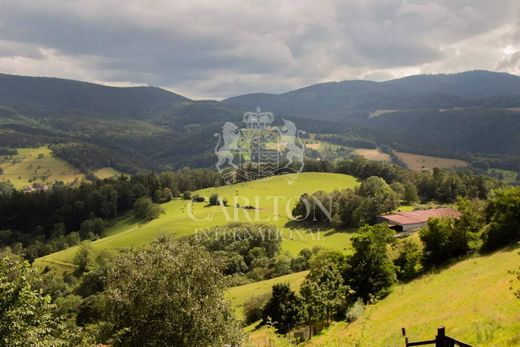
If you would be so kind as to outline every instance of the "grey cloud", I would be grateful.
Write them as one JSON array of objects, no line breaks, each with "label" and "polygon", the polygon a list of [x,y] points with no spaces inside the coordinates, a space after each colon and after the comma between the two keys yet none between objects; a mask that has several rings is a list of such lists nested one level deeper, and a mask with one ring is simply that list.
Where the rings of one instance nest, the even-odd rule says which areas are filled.
[{"label": "grey cloud", "polygon": [[[345,2],[332,0],[314,1],[280,1],[246,2],[231,0],[215,2],[193,1],[166,1],[144,2],[119,0],[66,2],[55,0],[28,2],[0,0],[0,56],[9,64],[9,57],[25,56],[29,61],[42,62],[53,58],[40,52],[48,48],[70,63],[67,70],[59,71],[59,63],[53,62],[56,75],[63,77],[90,76],[90,80],[152,84],[186,92],[189,96],[224,97],[255,91],[279,92],[324,80],[369,77],[398,76],[402,73],[449,69],[453,66],[464,68],[460,56],[454,57],[452,53],[467,50],[474,53],[474,45],[484,42],[481,37],[501,28],[518,22],[520,6],[516,0],[504,0],[501,6],[489,1],[414,1],[406,0]],[[514,68],[516,61],[496,58],[503,42],[497,39],[488,50],[484,49],[465,63],[471,69],[480,62],[495,62],[480,68]],[[15,71],[24,73],[23,63],[17,62]],[[74,72],[74,66],[82,71]]]}]

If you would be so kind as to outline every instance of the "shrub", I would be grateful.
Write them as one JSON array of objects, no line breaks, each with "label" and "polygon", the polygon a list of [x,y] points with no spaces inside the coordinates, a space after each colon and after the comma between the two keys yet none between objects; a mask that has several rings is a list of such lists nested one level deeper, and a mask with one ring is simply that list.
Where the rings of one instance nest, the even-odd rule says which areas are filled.
[{"label": "shrub", "polygon": [[350,323],[360,318],[364,312],[365,307],[362,300],[358,299],[351,307],[349,307],[346,313],[346,321]]},{"label": "shrub", "polygon": [[205,198],[204,197],[197,194],[193,196],[192,199],[193,202],[204,202],[205,200]]},{"label": "shrub", "polygon": [[219,195],[216,193],[215,193],[211,195],[209,199],[209,205],[210,205],[214,206],[219,204]]},{"label": "shrub", "polygon": [[136,217],[145,221],[150,221],[159,217],[163,212],[162,208],[158,205],[153,203],[149,197],[142,197],[137,199],[134,205],[134,214]]},{"label": "shrub", "polygon": [[520,240],[520,187],[514,187],[505,189],[497,189],[490,194],[486,208],[486,213],[488,221],[490,222],[483,235],[484,241],[484,250],[492,250],[504,245],[513,243]]},{"label": "shrub", "polygon": [[265,294],[265,295],[253,297],[247,301],[244,305],[245,324],[249,325],[262,319],[262,314],[265,304],[270,300],[270,294]]},{"label": "shrub", "polygon": [[399,256],[393,261],[396,266],[396,272],[398,280],[403,281],[407,281],[414,278],[418,273],[420,268],[420,264],[422,253],[417,243],[411,240],[404,240],[400,246]]}]

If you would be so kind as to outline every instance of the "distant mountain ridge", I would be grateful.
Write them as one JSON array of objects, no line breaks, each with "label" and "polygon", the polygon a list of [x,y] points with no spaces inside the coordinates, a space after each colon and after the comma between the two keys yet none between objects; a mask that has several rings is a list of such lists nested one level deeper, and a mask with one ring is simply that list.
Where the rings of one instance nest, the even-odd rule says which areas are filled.
[{"label": "distant mountain ridge", "polygon": [[263,110],[274,112],[278,123],[282,116],[292,118],[301,129],[308,133],[339,134],[406,151],[459,158],[466,160],[488,160],[498,167],[520,170],[520,76],[486,71],[470,71],[454,74],[419,75],[381,82],[364,81],[360,80],[320,83],[280,94],[258,93],[237,96],[221,101],[196,101],[157,87],[112,87],[90,83],[56,78],[19,76],[0,74],[0,147],[27,147],[52,144],[54,152],[86,173],[97,168],[110,166],[124,172],[136,172],[143,169],[181,168],[185,166],[209,167],[214,164],[215,133],[220,132],[225,120],[240,124],[243,112],[253,110],[259,105]]},{"label": "distant mountain ridge", "polygon": [[249,108],[255,105],[262,105],[275,112],[291,116],[297,116],[308,118],[322,117],[326,119],[344,120],[350,117],[350,113],[361,110],[370,111],[381,109],[433,109],[474,106],[479,107],[496,107],[500,102],[506,103],[507,107],[520,106],[520,77],[510,74],[477,70],[454,74],[420,75],[412,76],[381,82],[376,82],[359,80],[321,83],[280,94],[264,94],[260,93],[243,95],[230,98],[223,101],[227,104]]},{"label": "distant mountain ridge", "polygon": [[70,114],[103,116],[110,118],[144,118],[151,115],[170,111],[180,104],[192,101],[185,97],[157,87],[114,87],[66,79],[42,77],[31,77],[0,74],[0,105],[34,116],[51,115],[55,114],[62,115]]}]

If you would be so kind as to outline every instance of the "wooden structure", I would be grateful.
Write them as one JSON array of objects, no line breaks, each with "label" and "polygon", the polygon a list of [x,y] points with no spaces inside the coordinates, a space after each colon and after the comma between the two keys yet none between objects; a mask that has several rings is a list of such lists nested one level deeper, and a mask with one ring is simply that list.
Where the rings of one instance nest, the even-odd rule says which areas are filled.
[{"label": "wooden structure", "polygon": [[408,347],[416,346],[433,345],[436,347],[473,347],[470,345],[462,342],[448,336],[446,336],[445,329],[444,327],[439,327],[437,331],[437,335],[434,340],[429,340],[410,342],[406,336],[406,332],[405,328],[402,328],[402,334],[405,339],[405,346]]},{"label": "wooden structure", "polygon": [[437,208],[435,209],[419,210],[407,212],[400,212],[392,214],[377,216],[376,219],[378,223],[388,223],[391,228],[399,232],[410,232],[419,229],[425,225],[430,218],[459,218],[462,214],[453,208]]}]

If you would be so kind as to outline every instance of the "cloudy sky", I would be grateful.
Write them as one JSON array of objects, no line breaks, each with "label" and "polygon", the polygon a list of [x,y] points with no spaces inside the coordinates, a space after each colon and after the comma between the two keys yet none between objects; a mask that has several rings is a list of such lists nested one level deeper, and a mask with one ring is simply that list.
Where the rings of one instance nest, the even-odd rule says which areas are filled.
[{"label": "cloudy sky", "polygon": [[250,92],[281,92],[319,82],[352,79],[384,80],[419,73],[456,72],[475,69],[487,69],[520,74],[520,0],[439,0],[435,1],[389,0],[372,1],[306,0],[270,1],[200,0],[90,0],[86,1],[54,0],[21,1],[17,0],[0,0],[0,72],[16,74],[71,78],[114,85],[156,85],[195,98],[222,98]]}]

